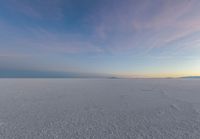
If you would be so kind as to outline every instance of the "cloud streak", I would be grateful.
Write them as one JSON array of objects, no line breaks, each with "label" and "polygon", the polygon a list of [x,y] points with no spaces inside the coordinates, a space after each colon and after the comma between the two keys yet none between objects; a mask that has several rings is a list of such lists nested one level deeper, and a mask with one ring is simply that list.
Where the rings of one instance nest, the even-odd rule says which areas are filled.
[{"label": "cloud streak", "polygon": [[[53,51],[57,49],[57,52],[75,53],[96,52],[110,52],[112,53],[125,52],[136,49],[141,50],[141,53],[145,54],[159,47],[163,47],[175,41],[190,35],[196,32],[200,31],[200,16],[196,12],[200,12],[199,8],[200,2],[197,0],[182,0],[184,1],[174,0],[163,1],[157,0],[152,1],[146,0],[142,1],[136,0],[129,0],[119,1],[121,0],[113,1],[114,0],[109,1],[97,1],[95,7],[89,7],[91,12],[79,15],[80,20],[79,21],[80,24],[85,23],[84,29],[88,31],[88,35],[85,36],[85,34],[79,30],[74,33],[66,31],[61,34],[57,32],[48,30],[42,26],[39,27],[35,26],[30,26],[24,33],[31,34],[35,39],[26,38],[27,42],[35,48],[48,49]],[[50,18],[63,18],[63,28],[65,28],[65,20],[69,19],[70,14],[64,14],[69,11],[71,5],[73,8],[76,2],[59,0],[53,1],[54,0],[41,1],[37,0],[33,2],[29,0],[27,1],[8,0],[6,4],[12,9],[12,11],[20,12],[34,18],[39,18],[43,19]],[[24,42],[23,40],[19,38],[19,42]],[[70,11],[78,10],[80,9],[74,9]],[[27,44],[19,44],[22,45],[29,45]]]},{"label": "cloud streak", "polygon": [[[105,41],[109,40],[113,51],[120,49],[121,50],[125,50],[135,49],[135,47],[145,47],[146,50],[149,51],[155,48],[160,47],[166,46],[167,44],[187,36],[190,37],[190,34],[200,31],[200,17],[198,13],[199,9],[200,2],[196,0],[192,0],[190,1],[186,0],[180,1],[176,0],[162,1],[157,0],[151,1],[146,0],[141,2],[142,1],[130,1],[126,0],[122,2],[117,1],[118,4],[110,3],[110,6],[106,7],[100,8],[99,12],[95,13],[94,12],[94,16],[98,15],[99,18],[94,18],[94,27],[96,31],[96,35],[100,38],[104,38],[104,42]],[[112,44],[120,44],[119,46]],[[118,37],[123,38],[119,40]],[[125,40],[123,44],[121,43]],[[125,49],[128,47],[130,49]]]},{"label": "cloud streak", "polygon": [[44,19],[42,18],[53,19],[62,19],[63,15],[62,10],[62,5],[63,1],[59,0],[43,0],[45,1],[37,0],[33,0],[35,1],[29,0],[7,0],[5,4],[12,12],[16,12],[20,14],[35,18]]}]

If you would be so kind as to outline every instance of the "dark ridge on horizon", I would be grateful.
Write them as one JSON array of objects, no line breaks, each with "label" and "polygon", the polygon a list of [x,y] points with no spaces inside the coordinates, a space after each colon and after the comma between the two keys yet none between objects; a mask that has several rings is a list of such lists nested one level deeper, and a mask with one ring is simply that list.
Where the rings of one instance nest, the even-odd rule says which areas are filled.
[{"label": "dark ridge on horizon", "polygon": [[180,78],[191,79],[189,78],[194,79],[200,79],[200,76],[185,76]]}]

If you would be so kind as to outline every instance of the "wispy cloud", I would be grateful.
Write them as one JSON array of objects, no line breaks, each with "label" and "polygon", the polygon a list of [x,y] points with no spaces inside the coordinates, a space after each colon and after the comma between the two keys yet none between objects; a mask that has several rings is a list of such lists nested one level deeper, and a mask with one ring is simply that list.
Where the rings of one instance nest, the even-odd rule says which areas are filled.
[{"label": "wispy cloud", "polygon": [[59,19],[63,18],[62,5],[63,1],[61,0],[33,0],[35,1],[29,0],[7,0],[6,5],[9,8],[14,12],[35,18],[39,18],[40,19],[44,18],[51,19]]},{"label": "wispy cloud", "polygon": [[[169,44],[187,36],[188,37],[195,32],[200,31],[200,17],[198,12],[200,12],[199,8],[200,2],[197,0],[182,0],[184,1],[174,0],[163,1],[157,0],[151,1],[147,0],[141,1],[137,0],[111,1],[100,1],[96,7],[89,13],[83,15],[82,19],[86,20],[89,25],[84,28],[91,34],[86,37],[83,32],[78,32],[74,33],[68,32],[62,33],[50,31],[44,27],[29,27],[24,31],[28,34],[32,34],[32,38],[29,37],[21,39],[15,43],[23,46],[28,45],[34,48],[45,49],[51,51],[71,53],[100,52],[105,52],[117,53],[128,52],[131,50],[137,50],[141,53],[146,54],[155,49],[160,47],[164,47]],[[8,0],[7,5],[14,11],[35,18],[61,18],[64,20],[66,15],[64,13],[68,12],[65,8],[69,8],[68,4],[72,4],[71,1],[56,0],[38,1],[40,0],[32,1],[30,0],[26,1]],[[80,24],[84,22],[83,20]]]},{"label": "wispy cloud", "polygon": [[126,0],[124,1],[111,2],[109,6],[103,6],[98,9],[94,16],[98,15],[98,18],[91,18],[94,25],[94,31],[96,31],[96,35],[101,39],[103,38],[103,41],[108,41],[109,46],[111,50],[115,51],[120,49],[120,51],[125,50],[125,51],[139,47],[144,47],[145,54],[158,47],[163,47],[172,42],[178,40],[187,36],[190,37],[190,35],[196,32],[200,31],[200,18],[198,12],[200,12],[199,8],[200,2],[196,0],[186,0],[180,1],[176,0],[162,1],[158,0],[150,1],[147,0],[143,1],[132,1]]},{"label": "wispy cloud", "polygon": [[[70,34],[64,33],[66,34],[60,34],[57,32],[52,32],[40,27],[30,27],[24,28],[21,30],[17,29],[19,28],[14,28],[11,26],[7,25],[2,28],[2,29],[7,31],[8,34],[15,34],[13,35],[8,38],[4,35],[4,40],[2,40],[2,44],[5,47],[1,48],[1,53],[19,54],[23,55],[24,54],[30,55],[39,54],[46,54],[50,53],[59,54],[77,54],[83,53],[81,54],[88,53],[102,53],[103,51],[96,43],[95,45],[95,41],[90,40],[81,35],[76,33],[74,34]],[[10,41],[6,40],[9,39]]]}]

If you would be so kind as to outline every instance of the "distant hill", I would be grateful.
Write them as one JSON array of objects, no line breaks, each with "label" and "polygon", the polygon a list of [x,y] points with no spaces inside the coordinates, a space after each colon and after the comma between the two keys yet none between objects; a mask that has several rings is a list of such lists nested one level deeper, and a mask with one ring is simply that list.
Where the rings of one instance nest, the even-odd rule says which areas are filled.
[{"label": "distant hill", "polygon": [[108,77],[108,79],[119,79],[121,78],[115,77]]},{"label": "distant hill", "polygon": [[186,78],[190,79],[188,78],[195,79],[200,79],[200,76],[186,76],[185,77],[181,77],[181,78],[185,78],[188,79]]}]

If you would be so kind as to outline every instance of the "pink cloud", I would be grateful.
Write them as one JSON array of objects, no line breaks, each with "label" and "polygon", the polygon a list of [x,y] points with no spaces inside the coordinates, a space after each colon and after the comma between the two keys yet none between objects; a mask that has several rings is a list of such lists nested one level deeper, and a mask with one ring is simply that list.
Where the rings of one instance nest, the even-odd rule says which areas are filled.
[{"label": "pink cloud", "polygon": [[[159,0],[151,1],[146,0],[141,2],[135,3],[135,1],[127,1],[119,2],[115,5],[113,4],[111,8],[105,7],[96,11],[98,12],[93,14],[96,16],[98,15],[98,18],[92,18],[91,21],[94,27],[95,33],[101,41],[103,37],[104,42],[105,41],[109,40],[109,44],[111,44],[108,49],[115,51],[126,51],[132,49],[136,47],[146,47],[145,53],[153,49],[158,47],[162,47],[169,43],[190,35],[195,32],[200,31],[200,14],[197,14],[200,12],[199,7],[200,2],[197,0],[189,0],[177,1],[179,0],[159,1]],[[118,36],[116,35],[123,36],[119,39],[112,35]],[[145,35],[148,31],[150,35]],[[139,39],[136,38],[140,35]]]}]

